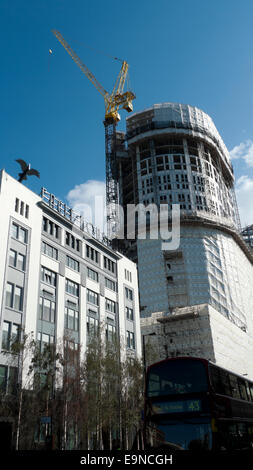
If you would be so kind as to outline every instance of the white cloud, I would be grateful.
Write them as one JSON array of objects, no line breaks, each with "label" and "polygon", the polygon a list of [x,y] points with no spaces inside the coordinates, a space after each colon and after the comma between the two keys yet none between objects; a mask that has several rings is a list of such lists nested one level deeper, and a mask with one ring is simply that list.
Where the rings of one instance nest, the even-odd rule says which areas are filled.
[{"label": "white cloud", "polygon": [[235,186],[235,190],[238,206],[240,217],[242,227],[248,225],[253,224],[253,180],[246,175],[242,175],[236,182]]},{"label": "white cloud", "polygon": [[70,190],[66,197],[70,205],[75,211],[79,213],[84,217],[85,221],[92,223],[102,232],[106,233],[106,186],[104,181],[93,180],[89,180],[79,185],[77,185],[71,190]]},{"label": "white cloud", "polygon": [[253,167],[253,141],[251,140],[247,140],[243,142],[242,142],[231,150],[230,153],[231,160],[239,159],[243,159],[247,165],[247,166],[252,167]]}]

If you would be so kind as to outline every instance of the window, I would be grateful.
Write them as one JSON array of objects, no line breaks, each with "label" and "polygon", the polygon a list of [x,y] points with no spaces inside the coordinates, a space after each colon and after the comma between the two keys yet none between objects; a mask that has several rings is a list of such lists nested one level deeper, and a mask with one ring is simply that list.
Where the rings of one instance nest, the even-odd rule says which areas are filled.
[{"label": "window", "polygon": [[241,380],[243,379],[238,379],[238,383],[241,397],[241,399],[246,400],[248,400],[247,389],[246,390],[246,385],[245,381]]},{"label": "window", "polygon": [[97,251],[93,248],[88,245],[86,245],[86,257],[97,263],[99,263],[99,252]]},{"label": "window", "polygon": [[25,215],[26,218],[30,217],[29,216],[29,206],[22,201],[21,201],[17,198],[16,197],[15,204],[15,211],[21,215]]},{"label": "window", "polygon": [[23,254],[19,253],[17,255],[17,263],[16,265],[17,269],[24,271],[25,269],[25,261],[26,257]]},{"label": "window", "polygon": [[9,263],[10,265],[11,266],[23,271],[25,271],[25,262],[26,258],[25,255],[22,254],[12,249],[10,249]]},{"label": "window", "polygon": [[237,377],[231,374],[229,374],[230,384],[232,393],[232,397],[236,398],[240,398],[240,393],[238,384]]},{"label": "window", "polygon": [[24,215],[24,202],[22,201],[20,201],[20,215]]},{"label": "window", "polygon": [[14,250],[10,249],[9,262],[10,266],[16,267],[17,257],[17,252]]},{"label": "window", "polygon": [[90,268],[88,266],[87,268],[87,274],[89,278],[97,282],[98,282],[98,273]]},{"label": "window", "polygon": [[27,243],[28,237],[28,231],[20,226],[14,223],[12,223],[11,232],[11,236],[16,239],[22,242],[23,243]]},{"label": "window", "polygon": [[14,285],[10,283],[7,283],[6,288],[6,306],[12,308],[13,306],[13,299],[14,289]]},{"label": "window", "polygon": [[[80,349],[79,344],[71,340],[65,340],[64,343],[64,357],[66,361],[66,368],[68,368],[68,364],[70,364],[69,369],[70,367],[70,373],[74,366],[79,364],[80,356]],[[66,374],[68,374],[67,370],[66,369]]]},{"label": "window", "polygon": [[89,289],[87,289],[87,301],[93,304],[98,306],[99,304],[99,294]]},{"label": "window", "polygon": [[65,239],[66,245],[75,250],[79,252],[81,251],[81,241],[72,235],[71,233],[67,232],[66,233],[66,237]]},{"label": "window", "polygon": [[7,393],[13,395],[15,395],[17,391],[18,373],[18,368],[14,367],[9,367],[8,370],[8,378]]},{"label": "window", "polygon": [[106,327],[106,340],[111,342],[115,339],[116,335],[116,327],[115,325],[107,324]]},{"label": "window", "polygon": [[21,311],[22,311],[23,297],[23,288],[18,286],[15,286],[14,293],[14,309]]},{"label": "window", "polygon": [[88,336],[95,336],[97,334],[99,325],[98,321],[99,320],[91,316],[87,316],[87,332]]},{"label": "window", "polygon": [[72,269],[79,272],[80,268],[80,265],[78,261],[74,259],[67,255],[66,260],[67,266]]},{"label": "window", "polygon": [[133,299],[133,291],[130,289],[126,287],[125,288],[125,294],[126,298],[132,301]]},{"label": "window", "polygon": [[42,227],[43,231],[57,239],[60,237],[60,227],[52,221],[51,220],[46,218],[47,217],[43,217],[43,223]]},{"label": "window", "polygon": [[49,346],[54,344],[54,336],[40,332],[38,332],[37,337],[38,345],[41,352],[43,352],[45,348]]},{"label": "window", "polygon": [[6,306],[14,309],[20,311],[22,311],[23,307],[23,288],[15,285],[11,283],[7,283],[6,290]]},{"label": "window", "polygon": [[65,291],[68,293],[78,297],[79,295],[79,284],[76,283],[68,279],[66,279],[65,286]]},{"label": "window", "polygon": [[40,298],[39,315],[39,319],[45,321],[47,321],[53,323],[55,322],[55,316],[56,306],[55,302],[45,298],[41,297]]},{"label": "window", "polygon": [[132,273],[126,269],[125,270],[125,279],[130,282],[132,282]]},{"label": "window", "polygon": [[115,274],[116,272],[116,263],[111,260],[108,258],[104,256],[104,268],[110,271]]},{"label": "window", "polygon": [[134,333],[129,331],[127,331],[127,347],[131,349],[135,349],[135,340]]},{"label": "window", "polygon": [[19,212],[19,200],[20,199],[16,198],[15,203],[15,211],[18,212]]},{"label": "window", "polygon": [[110,289],[115,292],[117,291],[117,284],[116,282],[111,280],[112,279],[105,278],[105,287],[106,287]]},{"label": "window", "polygon": [[0,392],[5,393],[6,393],[7,383],[7,366],[0,365]]},{"label": "window", "polygon": [[56,287],[57,274],[49,269],[45,267],[41,266],[41,280],[46,283],[52,286]]},{"label": "window", "polygon": [[105,301],[105,309],[110,312],[113,313],[117,313],[117,306],[116,302],[115,302],[111,300],[106,298]]},{"label": "window", "polygon": [[43,240],[42,245],[42,253],[52,258],[57,260],[58,258],[58,250],[50,245],[46,243]]},{"label": "window", "polygon": [[126,316],[128,320],[132,320],[132,321],[134,320],[134,316],[133,309],[128,307],[126,307]]},{"label": "window", "polygon": [[9,351],[14,343],[18,341],[19,339],[19,333],[20,329],[19,325],[6,321],[3,322],[2,343],[2,349]]},{"label": "window", "polygon": [[65,307],[65,328],[76,331],[79,331],[79,312],[71,308],[67,307]]},{"label": "window", "polygon": [[0,392],[14,395],[16,393],[17,387],[18,373],[18,369],[15,367],[9,367],[2,365],[0,365]]}]

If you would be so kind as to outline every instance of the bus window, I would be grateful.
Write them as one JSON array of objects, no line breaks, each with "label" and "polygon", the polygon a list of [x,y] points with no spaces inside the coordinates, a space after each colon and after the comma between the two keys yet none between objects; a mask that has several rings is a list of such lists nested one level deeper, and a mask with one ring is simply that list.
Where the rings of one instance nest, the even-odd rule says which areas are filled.
[{"label": "bus window", "polygon": [[220,380],[219,369],[217,367],[210,365],[210,369],[211,383],[216,393],[217,392],[220,390]]},{"label": "bus window", "polygon": [[245,383],[246,384],[247,400],[249,401],[253,401],[252,397],[251,399],[250,385],[247,380]]},{"label": "bus window", "polygon": [[228,373],[226,371],[214,366],[210,366],[210,371],[211,381],[215,392],[218,393],[227,395],[231,395],[231,391]]},{"label": "bus window", "polygon": [[240,394],[238,384],[237,377],[232,374],[229,374],[230,384],[232,393],[232,397],[235,398],[240,398]]},{"label": "bus window", "polygon": [[151,397],[163,395],[182,394],[197,392],[203,392],[208,390],[207,377],[207,373],[204,365],[201,361],[189,360],[162,362],[152,366],[148,374],[147,383],[147,396]]},{"label": "bus window", "polygon": [[253,384],[249,384],[250,391],[251,401],[253,401]]},{"label": "bus window", "polygon": [[241,399],[246,400],[248,400],[246,386],[245,381],[241,380],[243,379],[238,379],[239,390],[240,392]]},{"label": "bus window", "polygon": [[160,391],[160,384],[159,375],[152,370],[152,371],[149,375],[148,388],[149,395],[152,396],[158,395]]}]

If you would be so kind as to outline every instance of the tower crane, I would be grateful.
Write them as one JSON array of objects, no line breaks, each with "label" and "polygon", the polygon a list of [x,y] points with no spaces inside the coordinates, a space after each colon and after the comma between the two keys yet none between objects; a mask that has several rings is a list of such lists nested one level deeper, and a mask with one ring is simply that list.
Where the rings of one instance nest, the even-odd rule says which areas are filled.
[{"label": "tower crane", "polygon": [[124,109],[128,112],[134,111],[132,102],[135,97],[134,93],[130,91],[123,92],[128,72],[129,65],[126,61],[122,61],[121,68],[111,93],[105,90],[85,64],[81,60],[63,37],[60,32],[56,30],[52,30],[52,32],[81,70],[93,84],[104,99],[105,107],[105,116],[104,120],[105,132],[106,173],[106,192],[107,214],[107,225],[109,237],[113,237],[113,233],[117,229],[119,197],[119,179],[117,159],[116,132],[117,125],[120,119],[119,110]]}]

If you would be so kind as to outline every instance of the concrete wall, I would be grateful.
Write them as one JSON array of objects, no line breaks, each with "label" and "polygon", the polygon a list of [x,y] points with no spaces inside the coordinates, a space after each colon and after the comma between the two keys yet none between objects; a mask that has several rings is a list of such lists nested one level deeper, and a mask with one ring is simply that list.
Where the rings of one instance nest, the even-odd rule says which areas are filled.
[{"label": "concrete wall", "polygon": [[[153,359],[156,361],[167,357],[182,356],[189,356],[202,357],[212,361],[223,367],[242,375],[247,374],[248,378],[253,379],[253,365],[252,361],[253,353],[253,338],[248,333],[243,331],[208,304],[207,304],[175,310],[174,314],[167,316],[167,321],[162,312],[154,314],[149,318],[141,319],[141,324],[142,334],[145,335],[145,345],[149,344],[159,355]],[[157,321],[162,318],[162,322]]]}]

